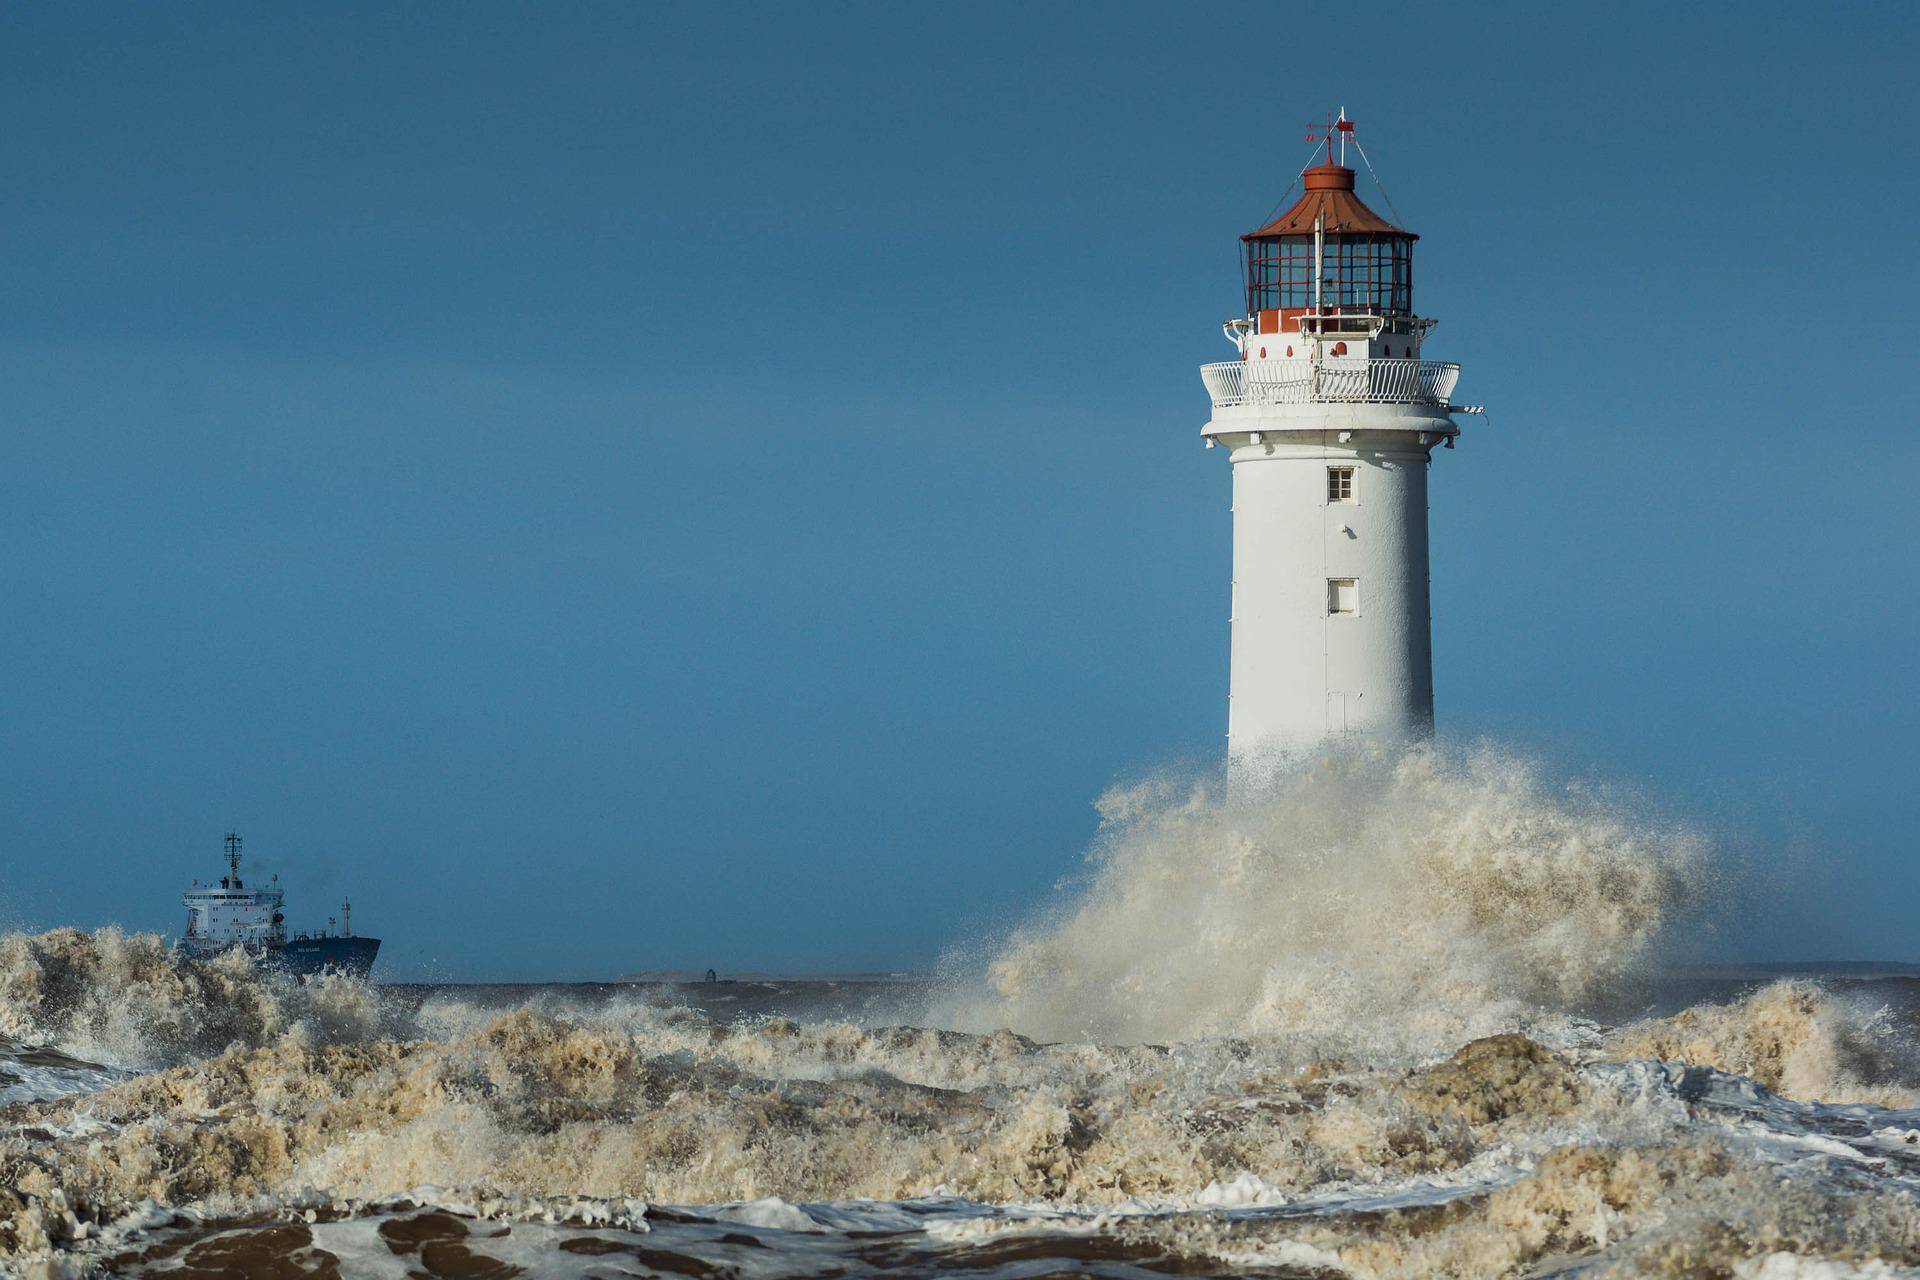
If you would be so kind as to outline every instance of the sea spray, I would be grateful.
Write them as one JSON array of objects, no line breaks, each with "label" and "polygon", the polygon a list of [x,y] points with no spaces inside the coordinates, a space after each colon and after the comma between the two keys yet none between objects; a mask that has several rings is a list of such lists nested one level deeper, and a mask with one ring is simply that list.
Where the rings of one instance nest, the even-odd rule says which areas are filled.
[{"label": "sea spray", "polygon": [[251,1047],[288,1039],[316,1043],[368,1040],[388,1029],[381,1001],[371,985],[337,974],[302,982],[260,967],[244,952],[234,951],[209,960],[194,960],[168,946],[158,935],[107,928],[93,933],[61,928],[41,935],[0,934],[0,1038],[18,1045],[45,1046],[110,1068],[149,1069],[173,1065],[237,1047]]},{"label": "sea spray", "polygon": [[1282,1037],[1299,1057],[1360,1054],[1374,1060],[1428,1056],[1590,999],[1638,965],[1670,917],[1705,880],[1705,840],[1677,824],[1651,820],[1581,789],[1552,784],[1534,764],[1490,747],[1389,749],[1362,745],[1323,752],[1279,775],[1257,795],[1229,799],[1210,781],[1159,777],[1113,789],[1100,799],[1101,831],[1089,855],[1090,875],[1056,908],[996,948],[984,989],[961,980],[943,1013],[950,1026],[1005,1026],[1040,1038],[1171,1042],[1218,1035]]}]

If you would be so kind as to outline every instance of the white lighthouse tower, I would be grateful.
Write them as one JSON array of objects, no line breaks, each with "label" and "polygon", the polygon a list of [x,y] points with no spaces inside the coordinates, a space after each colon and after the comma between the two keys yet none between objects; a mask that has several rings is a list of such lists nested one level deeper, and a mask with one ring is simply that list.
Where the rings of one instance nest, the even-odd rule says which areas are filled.
[{"label": "white lighthouse tower", "polygon": [[1239,358],[1201,368],[1214,410],[1202,433],[1208,446],[1229,448],[1234,482],[1229,737],[1230,774],[1243,783],[1262,777],[1278,760],[1341,734],[1425,736],[1434,723],[1429,593],[1427,470],[1433,448],[1459,436],[1449,401],[1459,366],[1422,360],[1422,348],[1435,322],[1414,313],[1412,255],[1416,235],[1376,215],[1355,194],[1355,173],[1343,163],[1354,126],[1342,115],[1309,139],[1324,145],[1300,176],[1303,195],[1278,218],[1245,236],[1246,315],[1224,325]]}]

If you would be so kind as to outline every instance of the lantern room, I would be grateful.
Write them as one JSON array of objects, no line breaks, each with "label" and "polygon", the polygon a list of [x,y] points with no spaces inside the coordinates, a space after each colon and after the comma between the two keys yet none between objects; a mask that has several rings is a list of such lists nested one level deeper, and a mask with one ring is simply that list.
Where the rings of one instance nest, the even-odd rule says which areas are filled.
[{"label": "lantern room", "polygon": [[1355,170],[1329,161],[1303,171],[1303,197],[1272,223],[1241,237],[1246,249],[1247,314],[1259,334],[1301,333],[1371,336],[1416,332],[1421,328],[1413,313],[1411,256],[1416,235],[1394,225],[1372,211],[1355,194]]}]

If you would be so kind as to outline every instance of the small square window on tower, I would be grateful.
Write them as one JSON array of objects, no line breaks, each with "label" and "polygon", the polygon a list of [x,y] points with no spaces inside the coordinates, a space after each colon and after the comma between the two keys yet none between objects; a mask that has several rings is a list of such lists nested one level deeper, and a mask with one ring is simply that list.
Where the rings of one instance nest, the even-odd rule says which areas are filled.
[{"label": "small square window on tower", "polygon": [[1327,471],[1327,502],[1332,503],[1352,503],[1354,499],[1355,467],[1329,467]]},{"label": "small square window on tower", "polygon": [[1358,612],[1358,588],[1357,579],[1327,579],[1327,614],[1332,615],[1352,615]]}]

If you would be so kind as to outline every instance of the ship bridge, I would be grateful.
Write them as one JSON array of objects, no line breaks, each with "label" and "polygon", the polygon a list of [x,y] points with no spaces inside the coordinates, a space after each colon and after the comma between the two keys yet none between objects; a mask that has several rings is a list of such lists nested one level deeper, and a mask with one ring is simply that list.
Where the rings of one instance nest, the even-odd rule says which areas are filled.
[{"label": "ship bridge", "polygon": [[284,891],[276,887],[248,888],[239,874],[241,837],[230,831],[225,838],[229,873],[215,885],[201,886],[196,882],[182,894],[182,902],[188,911],[188,922],[182,942],[185,948],[197,954],[209,954],[237,945],[256,951],[281,945],[285,940],[283,905]]}]

